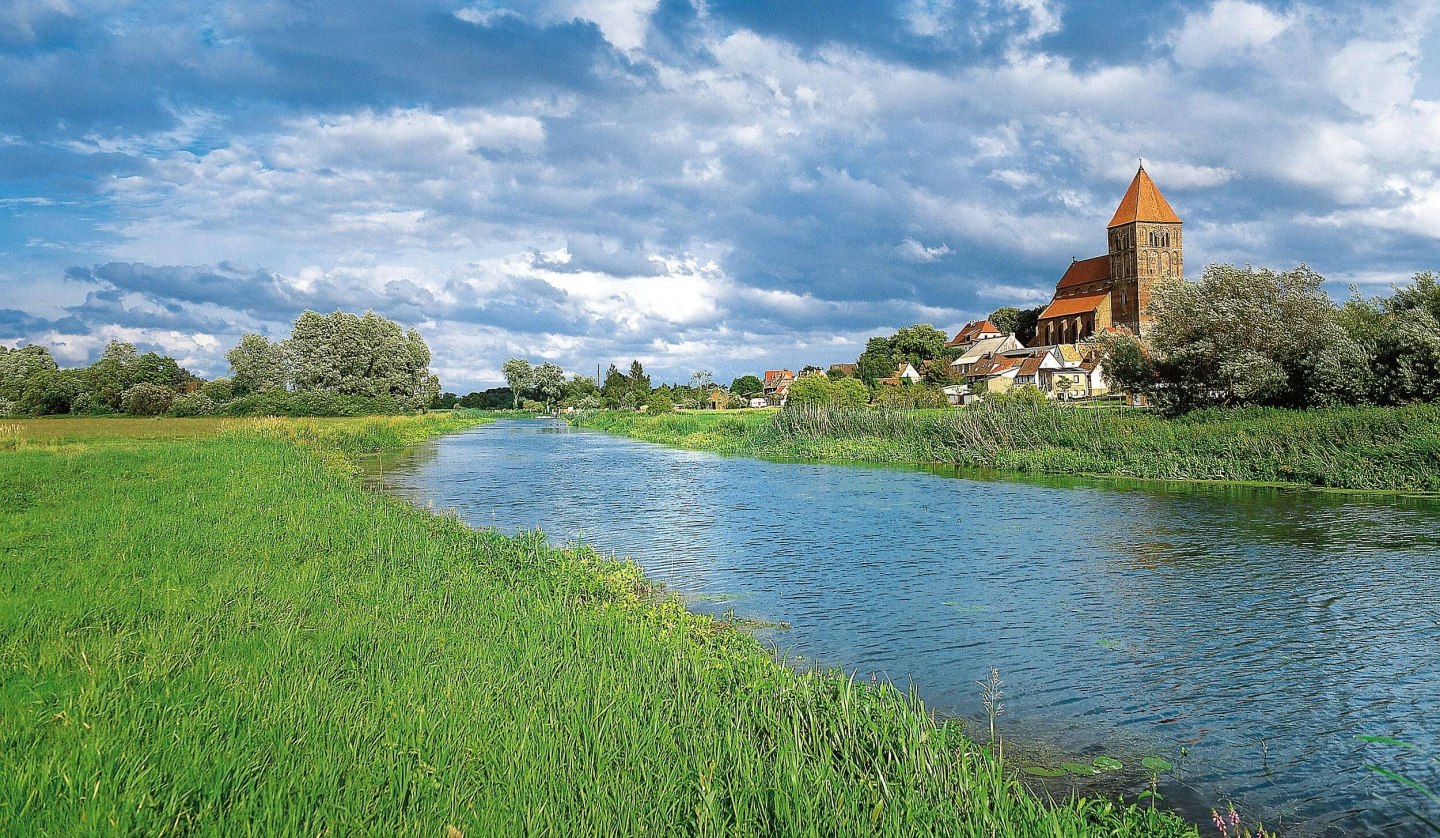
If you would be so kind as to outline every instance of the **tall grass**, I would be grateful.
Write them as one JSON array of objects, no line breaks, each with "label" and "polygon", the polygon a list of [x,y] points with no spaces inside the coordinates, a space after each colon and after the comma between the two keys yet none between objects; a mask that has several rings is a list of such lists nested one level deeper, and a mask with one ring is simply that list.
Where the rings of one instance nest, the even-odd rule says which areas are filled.
[{"label": "tall grass", "polygon": [[215,424],[204,434],[184,419],[144,424],[142,436],[73,437],[60,448],[29,423],[10,436],[31,440],[0,455],[0,834],[443,835],[452,826],[466,834],[697,834],[1194,835],[1195,829],[1166,814],[1094,800],[1050,803],[1025,790],[1001,763],[952,724],[935,724],[915,698],[827,671],[791,672],[743,632],[653,593],[635,566],[583,549],[552,549],[539,532],[504,538],[360,489],[334,452],[365,452],[445,429],[432,418]]},{"label": "tall grass", "polygon": [[1265,482],[1386,491],[1440,491],[1440,405],[1419,405],[1396,408],[1354,407],[1301,411],[1270,409],[1214,409],[1171,420],[1146,411],[1122,408],[1078,409],[1063,406],[991,405],[961,409],[926,411],[846,410],[800,410],[732,417],[721,413],[694,413],[672,418],[623,413],[593,414],[578,418],[580,424],[652,441],[735,454],[834,461],[941,462],[1037,473],[1104,474],[1144,478]]}]

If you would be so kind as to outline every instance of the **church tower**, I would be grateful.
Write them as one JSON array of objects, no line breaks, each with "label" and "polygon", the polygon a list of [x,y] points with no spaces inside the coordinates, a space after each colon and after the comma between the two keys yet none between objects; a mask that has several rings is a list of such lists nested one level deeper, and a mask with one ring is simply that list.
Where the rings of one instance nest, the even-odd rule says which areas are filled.
[{"label": "church tower", "polygon": [[1136,335],[1144,335],[1151,322],[1145,313],[1156,283],[1171,278],[1183,278],[1182,223],[1141,164],[1108,226],[1111,307],[1111,323],[1127,327]]}]

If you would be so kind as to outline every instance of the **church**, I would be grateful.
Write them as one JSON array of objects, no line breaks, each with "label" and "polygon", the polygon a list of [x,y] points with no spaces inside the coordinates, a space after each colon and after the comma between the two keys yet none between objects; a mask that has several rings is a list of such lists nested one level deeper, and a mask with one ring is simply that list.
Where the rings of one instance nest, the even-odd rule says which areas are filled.
[{"label": "church", "polygon": [[1073,262],[1058,283],[1051,302],[1039,316],[1033,346],[1073,344],[1103,332],[1124,328],[1142,338],[1151,322],[1145,313],[1154,287],[1160,280],[1183,277],[1182,222],[1141,165],[1108,225],[1108,254]]}]

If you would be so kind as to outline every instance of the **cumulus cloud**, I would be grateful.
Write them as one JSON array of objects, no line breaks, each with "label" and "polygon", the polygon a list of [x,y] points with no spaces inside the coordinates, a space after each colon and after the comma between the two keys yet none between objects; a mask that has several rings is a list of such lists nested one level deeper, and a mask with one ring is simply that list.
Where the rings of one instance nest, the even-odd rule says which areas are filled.
[{"label": "cumulus cloud", "polygon": [[1223,259],[1281,266],[1304,259],[1327,273],[1404,278],[1434,249],[1440,150],[1440,104],[1425,96],[1438,24],[1433,4],[1410,0],[1358,8],[1332,1],[1277,5],[1227,0],[1189,7],[1181,18],[1129,8],[1124,49],[1102,47],[1120,10],[1048,0],[909,0],[778,4],[733,0],[525,0],[513,3],[359,0],[311,16],[264,4],[154,2],[116,12],[31,0],[0,11],[0,257],[0,341],[54,340],[76,359],[121,333],[183,355],[209,374],[224,372],[223,350],[247,329],[281,335],[301,309],[374,309],[422,329],[449,389],[493,383],[503,358],[521,353],[582,369],[640,357],[663,377],[682,378],[697,364],[725,376],[772,365],[851,360],[868,335],[920,321],[951,329],[1000,305],[1043,302],[1070,257],[1103,253],[1106,222],[1141,157],[1187,224],[1187,265]]}]

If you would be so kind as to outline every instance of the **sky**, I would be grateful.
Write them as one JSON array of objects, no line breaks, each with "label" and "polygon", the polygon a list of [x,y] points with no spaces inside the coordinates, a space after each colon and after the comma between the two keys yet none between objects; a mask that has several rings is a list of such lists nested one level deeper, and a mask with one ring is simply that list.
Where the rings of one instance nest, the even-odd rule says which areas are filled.
[{"label": "sky", "polygon": [[7,0],[0,2],[0,344],[46,344],[64,366],[89,363],[112,338],[171,355],[206,378],[227,374],[224,354],[247,331],[282,339],[301,310],[374,310],[422,333],[445,389],[461,393],[499,384],[502,362],[514,355],[584,373],[639,358],[658,383],[706,369],[722,382],[741,374],[854,360],[867,337],[921,322],[952,332],[999,306],[1043,304],[1069,261],[1105,253],[1105,226],[1141,159],[1185,224],[1187,272],[1214,263],[1315,267],[1335,297],[1379,294],[1440,262],[1440,4],[1430,0],[1295,2],[1120,0],[540,0],[507,3],[436,0]]}]

